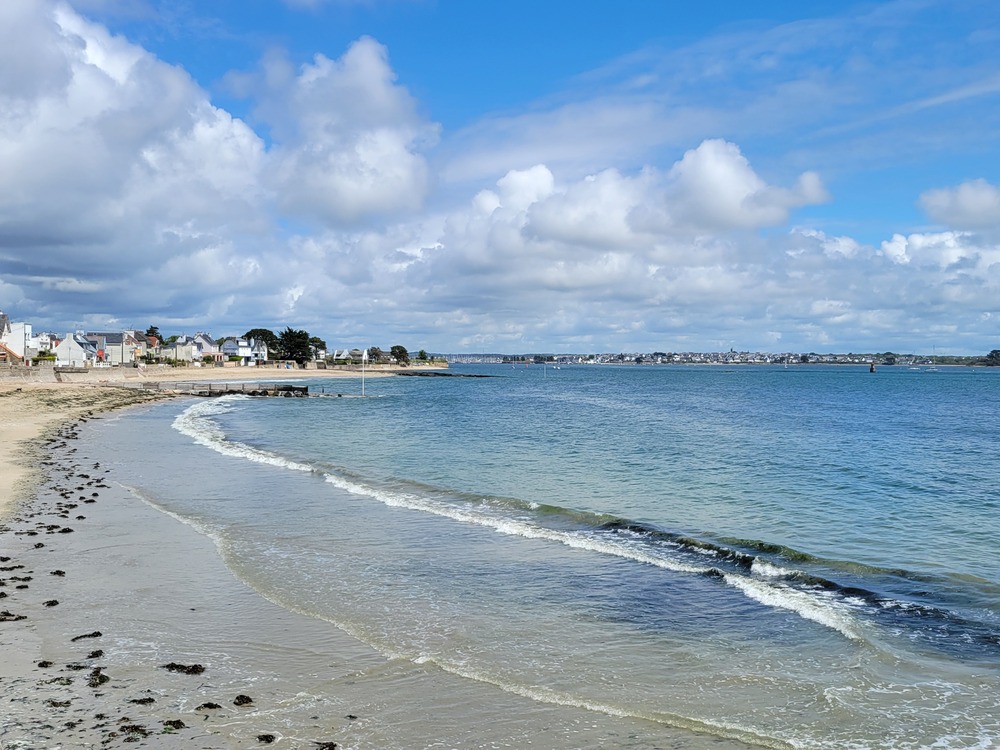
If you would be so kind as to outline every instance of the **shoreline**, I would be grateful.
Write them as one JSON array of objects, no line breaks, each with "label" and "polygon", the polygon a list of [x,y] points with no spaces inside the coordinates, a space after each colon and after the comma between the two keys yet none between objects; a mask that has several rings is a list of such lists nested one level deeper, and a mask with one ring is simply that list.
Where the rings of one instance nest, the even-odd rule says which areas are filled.
[{"label": "shoreline", "polygon": [[[3,479],[0,515],[0,689],[5,717],[0,729],[0,750],[35,750],[40,747],[81,748],[148,747],[211,750],[268,746],[326,748],[340,747],[354,717],[338,715],[336,743],[330,725],[276,726],[267,703],[292,696],[269,693],[256,683],[278,674],[286,659],[306,668],[320,656],[309,648],[280,648],[278,661],[270,651],[284,629],[303,630],[342,662],[333,677],[343,679],[382,662],[381,657],[364,644],[320,621],[309,621],[262,598],[228,570],[210,539],[130,494],[101,464],[86,456],[86,445],[76,443],[88,420],[112,418],[115,411],[173,398],[172,394],[123,388],[65,385],[8,387],[0,384],[0,451]],[[240,650],[250,657],[245,664],[223,656]]]},{"label": "shoreline", "polygon": [[[214,535],[161,507],[156,492],[133,487],[100,435],[117,430],[115,408],[144,405],[130,420],[157,409],[180,411],[191,399],[159,406],[152,402],[177,399],[169,393],[130,388],[58,384],[19,387],[0,381],[0,456],[17,446],[20,458],[9,463],[21,470],[16,503],[8,481],[2,487],[7,510],[0,518],[0,700],[5,717],[0,727],[0,750],[148,748],[210,750],[272,746],[292,750],[433,747],[510,747],[543,738],[553,747],[571,748],[616,746],[644,750],[669,744],[681,750],[748,749],[745,744],[716,737],[708,743],[697,732],[504,689],[500,684],[447,671],[432,663],[379,651],[328,618],[286,607],[251,585],[240,570],[229,566]],[[314,482],[312,476],[293,474],[291,481]],[[162,444],[155,441],[147,446],[151,457]]]},{"label": "shoreline", "polygon": [[65,426],[102,413],[173,397],[171,393],[87,384],[20,382],[3,378],[0,382],[0,522],[37,491],[42,480],[41,463],[47,438]]},{"label": "shoreline", "polygon": [[[151,366],[142,368],[95,368],[86,372],[60,373],[57,381],[53,370],[40,370],[22,375],[0,376],[0,522],[4,519],[18,503],[30,497],[37,488],[40,480],[38,473],[39,450],[48,434],[67,424],[99,414],[176,396],[181,393],[155,385],[186,383],[361,379],[362,371],[323,369],[290,369],[262,367],[186,367]],[[402,368],[391,366],[365,370],[364,378],[381,378],[395,376],[400,370],[441,371],[447,368],[430,367]]]}]

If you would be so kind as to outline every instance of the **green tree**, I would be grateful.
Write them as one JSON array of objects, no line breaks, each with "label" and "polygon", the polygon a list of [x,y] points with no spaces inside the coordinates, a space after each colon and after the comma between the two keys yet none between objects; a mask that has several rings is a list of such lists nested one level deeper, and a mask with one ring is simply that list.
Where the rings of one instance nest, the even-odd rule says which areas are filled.
[{"label": "green tree", "polygon": [[144,334],[148,337],[154,337],[158,340],[162,342],[163,338],[157,326],[152,325],[147,328]]},{"label": "green tree", "polygon": [[277,347],[282,359],[296,361],[300,366],[312,359],[312,349],[310,343],[310,336],[306,330],[295,330],[287,327],[278,337]]},{"label": "green tree", "polygon": [[254,339],[264,342],[268,349],[268,356],[272,359],[281,359],[288,358],[276,354],[280,348],[278,337],[274,332],[268,329],[260,328],[256,328],[248,331],[244,334],[242,338],[249,339]]},{"label": "green tree", "polygon": [[373,363],[378,363],[383,359],[384,355],[381,349],[378,346],[368,347],[369,357],[369,361]]},{"label": "green tree", "polygon": [[425,350],[421,349],[418,353],[417,358],[419,361],[426,362],[429,358],[428,354]]},{"label": "green tree", "polygon": [[986,366],[1000,366],[1000,349],[993,349],[990,353],[986,355]]},{"label": "green tree", "polygon": [[405,366],[409,364],[410,360],[408,351],[403,345],[395,345],[391,347],[390,352],[391,357],[395,359],[400,366]]},{"label": "green tree", "polygon": [[312,350],[314,358],[319,351],[327,351],[327,345],[325,341],[318,337],[312,336],[309,340],[310,346]]}]

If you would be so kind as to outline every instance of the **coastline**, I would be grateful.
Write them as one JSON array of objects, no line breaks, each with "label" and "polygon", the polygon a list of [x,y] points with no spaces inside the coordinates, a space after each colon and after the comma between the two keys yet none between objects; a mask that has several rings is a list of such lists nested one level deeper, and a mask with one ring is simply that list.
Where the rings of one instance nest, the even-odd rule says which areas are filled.
[{"label": "coastline", "polygon": [[[264,746],[285,740],[282,746],[334,748],[329,726],[301,726],[311,739],[299,738],[288,727],[274,728],[254,683],[267,673],[278,674],[288,661],[305,668],[321,656],[307,647],[268,650],[288,628],[309,633],[306,641],[338,655],[341,679],[383,661],[372,649],[322,622],[309,620],[263,599],[226,569],[211,540],[135,498],[99,465],[86,457],[79,430],[90,420],[113,418],[112,412],[173,397],[165,392],[63,384],[14,384],[0,382],[0,502],[0,689],[5,717],[0,728],[0,750],[35,750],[40,747],[81,748],[138,747],[219,749]],[[238,652],[251,655],[253,672],[224,663]]]},{"label": "coastline", "polygon": [[[0,381],[0,409],[11,403],[0,423],[0,456],[18,449],[20,457],[7,463],[20,472],[17,482],[4,482],[5,513],[0,518],[0,706],[0,750],[143,748],[217,750],[274,746],[294,750],[344,748],[475,747],[522,746],[543,731],[554,747],[627,747],[648,750],[670,737],[684,750],[702,747],[697,738],[645,721],[547,701],[446,672],[432,664],[379,652],[329,620],[290,609],[257,592],[226,565],[216,540],[134,490],[106,464],[94,439],[118,420],[143,419],[143,410],[173,407],[152,402],[173,397],[165,392],[61,384],[35,387]],[[115,408],[138,405],[140,413],[118,417]],[[743,749],[744,744],[715,740],[713,747]]]},{"label": "coastline", "polygon": [[[0,376],[0,522],[20,501],[30,497],[37,486],[39,449],[46,435],[63,425],[101,413],[171,397],[169,386],[158,390],[149,386],[165,383],[279,381],[313,379],[360,379],[361,371],[325,369],[286,369],[274,367],[184,367],[150,366],[142,368],[110,368],[60,374],[58,381],[53,370],[23,371],[23,376]],[[366,379],[393,376],[401,368],[386,366],[364,372]],[[420,367],[429,371],[441,368]]]},{"label": "coastline", "polygon": [[167,393],[110,387],[94,384],[49,383],[22,382],[9,378],[0,380],[0,485],[0,522],[12,512],[18,503],[33,495],[41,478],[39,462],[44,454],[42,446],[46,437],[63,426],[100,413],[171,397]]}]

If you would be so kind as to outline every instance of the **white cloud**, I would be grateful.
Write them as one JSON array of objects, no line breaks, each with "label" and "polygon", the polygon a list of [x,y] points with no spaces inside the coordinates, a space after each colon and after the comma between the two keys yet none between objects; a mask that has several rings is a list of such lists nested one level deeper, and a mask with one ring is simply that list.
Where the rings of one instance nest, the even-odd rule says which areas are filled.
[{"label": "white cloud", "polygon": [[630,221],[630,215],[634,208],[642,203],[644,193],[649,189],[651,180],[644,175],[631,179],[625,178],[615,170],[610,169],[595,175],[588,176],[557,194],[535,202],[528,214],[528,232],[537,237],[588,246],[609,247],[627,247],[633,244],[634,236]]},{"label": "white cloud", "polygon": [[793,235],[817,241],[820,245],[824,254],[832,258],[840,257],[847,258],[853,258],[862,250],[861,246],[855,239],[848,236],[829,236],[823,231],[812,229],[793,229]]},{"label": "white cloud", "polygon": [[244,89],[251,88],[262,99],[256,114],[271,126],[276,141],[270,153],[271,173],[281,210],[333,225],[358,223],[366,219],[419,209],[428,189],[428,166],[419,151],[436,140],[437,128],[419,118],[413,98],[395,80],[386,49],[371,38],[358,39],[338,61],[320,55],[296,73],[281,56],[271,55],[256,79],[238,81]]},{"label": "white cloud", "polygon": [[[237,229],[255,223],[260,192],[257,172],[261,142],[248,127],[216,108],[182,70],[161,63],[141,49],[72,13],[68,8],[44,2],[14,3],[1,12],[21,11],[20,23],[45,32],[32,40],[48,63],[44,69],[29,70],[32,79],[0,90],[0,188],[0,257],[9,257],[26,237],[35,249],[29,261],[36,266],[63,267],[77,254],[69,248],[91,247],[86,265],[92,270],[120,264],[119,255],[131,250],[130,262],[140,267],[166,257],[172,249],[157,242],[150,231],[168,231],[175,225],[206,232]],[[0,24],[0,49],[16,48],[23,26]]]},{"label": "white cloud", "polygon": [[882,251],[896,263],[938,267],[944,269],[966,260],[975,262],[981,256],[981,250],[975,246],[970,235],[956,232],[943,232],[941,233],[918,233],[907,236],[895,234],[892,239],[882,242]]},{"label": "white cloud", "polygon": [[991,228],[1000,230],[1000,189],[983,179],[976,179],[952,188],[935,189],[924,192],[920,198],[921,206],[933,220],[961,229],[980,229]]},{"label": "white cloud", "polygon": [[793,188],[780,188],[769,186],[757,175],[736,145],[720,140],[706,140],[695,149],[687,151],[681,161],[673,166],[667,178],[667,211],[674,223],[721,230],[779,225],[785,222],[792,208],[825,201],[828,197],[817,175],[810,172],[803,173]]}]

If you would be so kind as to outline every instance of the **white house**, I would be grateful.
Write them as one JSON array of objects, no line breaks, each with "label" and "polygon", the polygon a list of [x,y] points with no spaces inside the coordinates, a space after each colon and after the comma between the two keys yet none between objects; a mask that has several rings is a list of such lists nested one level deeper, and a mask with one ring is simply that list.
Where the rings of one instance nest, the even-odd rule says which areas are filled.
[{"label": "white house", "polygon": [[81,334],[68,333],[64,339],[55,347],[56,366],[87,367],[93,366],[98,359],[97,349],[94,343]]},{"label": "white house", "polygon": [[266,343],[261,340],[230,337],[225,340],[221,346],[221,352],[228,358],[239,357],[241,364],[245,366],[252,366],[264,363],[268,357],[268,351]]},{"label": "white house", "polygon": [[32,332],[32,325],[28,323],[13,323],[6,314],[0,311],[0,344],[4,345],[5,349],[21,360],[29,359],[38,353],[38,346]]},{"label": "white house", "polygon": [[33,346],[37,347],[39,352],[46,351],[53,351],[60,339],[54,333],[48,332],[42,332],[33,337]]}]

